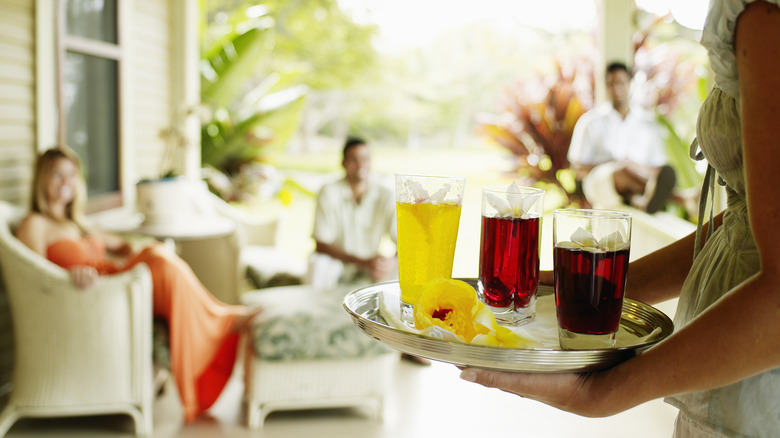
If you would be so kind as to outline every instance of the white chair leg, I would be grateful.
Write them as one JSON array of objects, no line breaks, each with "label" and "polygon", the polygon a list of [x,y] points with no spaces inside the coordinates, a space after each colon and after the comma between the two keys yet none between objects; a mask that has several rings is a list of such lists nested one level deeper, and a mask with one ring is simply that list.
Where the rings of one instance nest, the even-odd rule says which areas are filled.
[{"label": "white chair leg", "polygon": [[385,410],[384,401],[384,397],[380,395],[380,396],[377,397],[376,402],[377,400],[376,407],[376,419],[381,422],[384,422],[384,414]]},{"label": "white chair leg", "polygon": [[141,407],[140,409],[133,409],[130,414],[134,421],[136,436],[139,437],[147,437],[152,435],[153,425],[151,409]]},{"label": "white chair leg", "polygon": [[9,403],[0,413],[0,438],[4,437],[16,421],[18,420],[19,416],[13,404],[9,402]]},{"label": "white chair leg", "polygon": [[246,408],[247,421],[249,429],[256,430],[262,428],[263,424],[264,417],[261,412],[261,408],[259,404],[251,401],[247,401]]}]

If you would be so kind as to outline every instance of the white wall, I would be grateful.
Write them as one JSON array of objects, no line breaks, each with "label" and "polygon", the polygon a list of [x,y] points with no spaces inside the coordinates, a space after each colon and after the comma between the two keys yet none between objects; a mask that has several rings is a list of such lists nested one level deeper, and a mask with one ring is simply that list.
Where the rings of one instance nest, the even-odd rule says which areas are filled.
[{"label": "white wall", "polygon": [[171,125],[173,112],[171,94],[172,82],[171,67],[172,49],[171,45],[170,14],[168,2],[161,0],[134,0],[129,20],[130,29],[125,35],[127,64],[125,68],[128,75],[127,99],[129,104],[130,118],[126,122],[125,148],[132,153],[131,173],[126,183],[134,184],[133,178],[153,177],[159,175],[165,143],[159,133]]},{"label": "white wall", "polygon": [[130,167],[125,183],[129,185],[144,177],[154,177],[169,169],[163,169],[163,154],[167,145],[160,133],[175,124],[186,137],[186,146],[177,147],[173,155],[174,170],[179,174],[199,179],[200,163],[200,123],[195,115],[186,116],[187,111],[199,103],[200,94],[198,1],[134,0],[130,12],[129,31],[125,34],[127,62],[125,68],[129,78],[126,96],[129,101],[130,119],[125,121],[130,132],[125,138],[125,145],[129,144],[133,155],[126,158]]},{"label": "white wall", "polygon": [[16,203],[22,203],[27,199],[30,182],[29,166],[34,158],[35,134],[35,122],[34,99],[35,94],[34,71],[35,62],[34,49],[34,17],[33,2],[29,0],[0,0],[0,198]]},{"label": "white wall", "polygon": [[[34,157],[35,134],[34,91],[34,13],[31,0],[0,0],[0,198],[19,204],[26,200],[30,179],[29,167]],[[0,286],[0,406],[9,391],[13,360],[10,313],[4,288]]]}]

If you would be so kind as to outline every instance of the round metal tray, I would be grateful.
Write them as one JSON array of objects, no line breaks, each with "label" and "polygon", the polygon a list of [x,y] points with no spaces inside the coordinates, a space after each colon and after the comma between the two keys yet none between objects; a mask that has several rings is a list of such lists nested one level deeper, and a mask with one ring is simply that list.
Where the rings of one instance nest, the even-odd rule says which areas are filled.
[{"label": "round metal tray", "polygon": [[[400,288],[397,281],[368,286],[351,292],[344,299],[344,308],[351,316],[355,325],[367,334],[393,348],[409,354],[458,365],[498,370],[541,373],[584,372],[609,368],[636,355],[673,333],[673,323],[664,313],[644,303],[625,298],[618,337],[621,341],[618,347],[610,349],[590,350],[563,350],[559,348],[545,348],[523,349],[476,345],[434,338],[392,327],[385,320],[380,311],[380,294],[387,306],[400,306]],[[552,287],[540,285],[539,296],[552,295]],[[476,286],[476,279],[460,279]]]}]

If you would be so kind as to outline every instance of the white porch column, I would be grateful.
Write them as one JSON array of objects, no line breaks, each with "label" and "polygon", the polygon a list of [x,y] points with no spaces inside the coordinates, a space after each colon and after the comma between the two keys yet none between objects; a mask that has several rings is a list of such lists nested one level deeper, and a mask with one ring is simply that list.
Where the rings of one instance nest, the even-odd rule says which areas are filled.
[{"label": "white porch column", "polygon": [[632,38],[635,31],[633,24],[633,16],[635,8],[634,0],[598,0],[598,7],[600,23],[598,29],[598,38],[599,52],[602,58],[598,62],[594,69],[596,90],[596,103],[603,102],[606,98],[604,79],[605,67],[607,63],[615,61],[623,62],[631,68],[633,64],[634,52]]},{"label": "white porch column", "polygon": [[171,32],[173,48],[171,62],[171,119],[181,131],[186,141],[186,146],[177,150],[178,154],[175,159],[177,169],[189,179],[199,180],[200,176],[201,160],[200,135],[200,123],[197,113],[192,111],[200,102],[200,82],[199,65],[200,59],[199,36],[199,1],[170,1],[171,13]]}]

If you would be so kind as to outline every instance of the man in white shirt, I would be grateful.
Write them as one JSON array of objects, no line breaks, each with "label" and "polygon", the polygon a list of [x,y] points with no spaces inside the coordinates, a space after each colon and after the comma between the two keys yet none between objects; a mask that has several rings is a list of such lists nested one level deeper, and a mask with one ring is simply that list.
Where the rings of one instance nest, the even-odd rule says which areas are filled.
[{"label": "man in white shirt", "polygon": [[345,177],[325,185],[318,194],[313,235],[316,245],[315,251],[310,257],[307,282],[319,288],[328,288],[345,283],[386,281],[397,277],[397,256],[382,256],[379,252],[381,240],[386,237],[397,243],[395,201],[394,191],[371,175],[371,157],[368,145],[361,139],[349,138],[344,145],[342,165],[345,171]]},{"label": "man in white shirt", "polygon": [[609,101],[585,113],[576,124],[567,157],[582,187],[586,200],[595,208],[611,208],[624,203],[652,213],[662,209],[673,192],[676,178],[673,169],[668,166],[662,131],[653,114],[639,107],[630,105],[629,96],[631,76],[626,65],[621,63],[610,63],[607,68],[605,78]]}]

